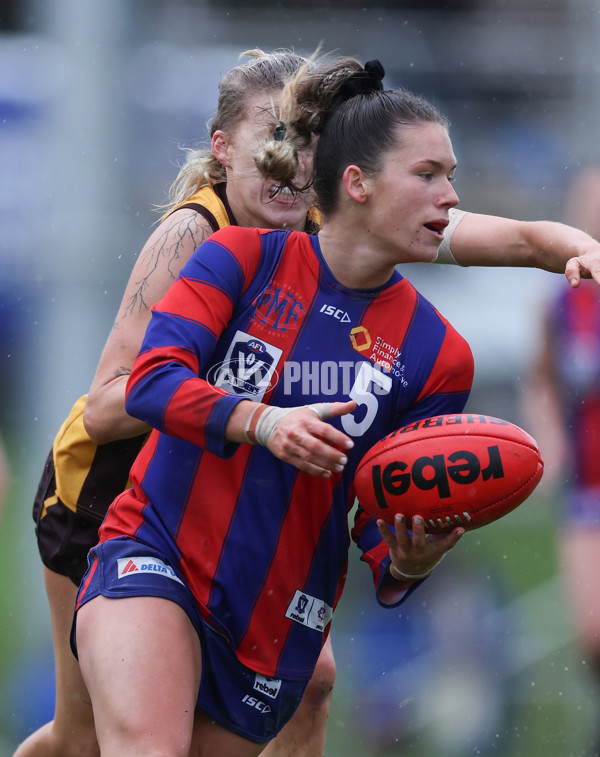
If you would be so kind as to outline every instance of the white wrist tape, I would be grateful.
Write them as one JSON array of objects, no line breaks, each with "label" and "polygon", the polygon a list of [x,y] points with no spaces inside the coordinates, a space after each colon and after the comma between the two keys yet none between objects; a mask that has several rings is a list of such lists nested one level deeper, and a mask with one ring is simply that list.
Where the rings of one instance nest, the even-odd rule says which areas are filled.
[{"label": "white wrist tape", "polygon": [[[311,405],[283,408],[256,403],[256,407],[253,408],[247,419],[244,434],[246,441],[252,444],[259,444],[263,446],[267,446],[271,436],[279,422],[289,413],[302,407],[305,407],[311,410],[323,421],[330,416],[329,407],[329,403],[315,403]],[[255,415],[257,419],[254,421]]]},{"label": "white wrist tape", "polygon": [[275,428],[282,418],[297,408],[295,407],[287,408],[283,408],[272,406],[267,406],[260,416],[258,420],[254,431],[256,443],[266,447]]},{"label": "white wrist tape", "polygon": [[332,416],[331,415],[329,407],[330,403],[323,402],[321,403],[315,403],[305,406],[309,409],[316,413],[316,414],[322,421]]}]

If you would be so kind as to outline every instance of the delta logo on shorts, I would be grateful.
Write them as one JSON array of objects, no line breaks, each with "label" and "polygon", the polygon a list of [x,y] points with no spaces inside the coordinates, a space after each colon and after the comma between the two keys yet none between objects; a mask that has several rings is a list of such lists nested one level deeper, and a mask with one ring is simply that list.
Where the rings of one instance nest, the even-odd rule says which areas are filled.
[{"label": "delta logo on shorts", "polygon": [[135,557],[121,558],[117,560],[118,579],[121,579],[137,575],[141,573],[150,573],[168,578],[177,582],[183,585],[183,583],[175,573],[172,568],[161,560],[157,558],[149,556],[133,556]]}]

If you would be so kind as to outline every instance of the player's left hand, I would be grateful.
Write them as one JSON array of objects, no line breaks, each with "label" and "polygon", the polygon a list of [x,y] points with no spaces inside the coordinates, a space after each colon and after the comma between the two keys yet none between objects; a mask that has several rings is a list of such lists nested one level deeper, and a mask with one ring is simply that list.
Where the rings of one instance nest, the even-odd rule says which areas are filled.
[{"label": "player's left hand", "polygon": [[412,537],[409,528],[409,524],[402,514],[395,515],[394,530],[390,529],[388,524],[382,520],[377,520],[378,529],[389,550],[389,554],[392,565],[396,570],[396,576],[392,568],[392,575],[400,580],[398,573],[404,574],[409,581],[427,577],[449,550],[453,548],[465,532],[463,528],[457,527],[446,534],[426,534],[424,520],[420,515],[415,515],[412,520]]},{"label": "player's left hand", "polygon": [[571,286],[575,288],[579,285],[582,278],[593,278],[596,283],[600,285],[600,243],[592,242],[589,249],[585,252],[568,260],[565,267],[565,275]]}]

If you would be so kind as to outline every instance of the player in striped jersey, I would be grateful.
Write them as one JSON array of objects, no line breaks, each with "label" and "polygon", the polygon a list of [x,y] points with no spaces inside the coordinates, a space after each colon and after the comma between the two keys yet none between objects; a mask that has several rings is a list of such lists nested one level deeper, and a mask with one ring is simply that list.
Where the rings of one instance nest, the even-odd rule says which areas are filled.
[{"label": "player in striped jersey", "polygon": [[[223,76],[219,105],[212,127],[214,157],[207,167],[205,151],[191,151],[181,174],[182,183],[170,209],[179,208],[166,218],[150,238],[136,265],[97,374],[86,411],[94,442],[83,425],[84,397],[78,401],[57,436],[36,498],[35,515],[53,626],[56,653],[57,707],[56,720],[36,733],[18,752],[18,757],[98,753],[87,697],[77,666],[68,649],[67,636],[76,584],[85,570],[87,550],[97,542],[97,531],[110,500],[127,485],[130,463],[146,437],[147,428],[123,414],[123,385],[149,316],[149,308],[166,289],[192,251],[213,229],[232,223],[236,225],[295,226],[298,212],[290,203],[279,217],[271,215],[287,204],[283,196],[278,203],[268,201],[269,183],[266,202],[249,184],[253,201],[245,198],[251,171],[241,161],[253,150],[258,128],[265,128],[265,113],[270,117],[284,77],[302,62],[298,57],[284,52],[260,56]],[[568,257],[580,256],[569,265],[573,275],[595,269],[599,248],[584,234],[559,224],[533,224],[468,213],[464,215],[455,210],[445,232],[439,260],[454,263],[449,244],[451,232],[461,220],[452,239],[452,251],[462,265],[533,265],[562,272]],[[289,727],[298,724],[296,733],[284,742],[286,731],[268,747],[269,754],[291,754],[290,743],[306,745],[308,755],[323,749],[311,743],[323,742],[329,695],[336,669],[327,645],[313,686],[307,689],[305,720],[299,711]],[[318,217],[309,210],[305,227],[313,228]],[[255,132],[246,131],[249,123]]]},{"label": "player in striped jersey", "polygon": [[[206,754],[257,755],[292,716],[314,669],[345,581],[349,535],[347,517],[354,501],[352,478],[357,461],[374,442],[397,426],[437,413],[461,413],[471,388],[473,362],[467,343],[395,268],[397,263],[435,259],[456,196],[451,183],[456,164],[445,120],[430,104],[406,92],[381,90],[382,68],[376,62],[346,77],[331,77],[316,99],[303,98],[289,142],[296,146],[316,129],[315,192],[326,223],[318,237],[296,232],[227,227],[202,244],[155,309],[128,383],[127,410],[154,428],[131,471],[132,485],[110,507],[79,592],[74,627],[82,672],[91,695],[102,754],[186,754],[190,746]],[[408,526],[399,519],[394,530],[359,513],[352,533],[373,571],[378,602],[395,607],[461,537],[463,529],[426,540],[420,518]],[[284,146],[286,122],[281,121],[263,154],[271,161]],[[327,320],[329,307],[344,317]],[[305,92],[303,78],[291,91]]]}]

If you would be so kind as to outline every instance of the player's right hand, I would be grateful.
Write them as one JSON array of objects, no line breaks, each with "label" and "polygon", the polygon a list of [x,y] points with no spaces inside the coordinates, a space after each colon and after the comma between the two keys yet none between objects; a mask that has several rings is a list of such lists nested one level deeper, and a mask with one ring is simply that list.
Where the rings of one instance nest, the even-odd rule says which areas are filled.
[{"label": "player's right hand", "polygon": [[293,408],[281,415],[270,432],[266,445],[270,451],[280,459],[293,465],[300,470],[316,476],[327,477],[343,471],[348,459],[345,453],[354,446],[353,440],[347,435],[325,421],[326,418],[337,417],[352,412],[356,407],[356,402],[343,402],[321,403],[312,407],[304,406]]}]

